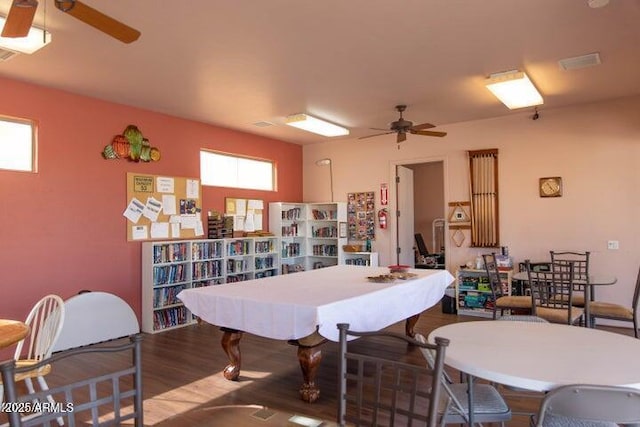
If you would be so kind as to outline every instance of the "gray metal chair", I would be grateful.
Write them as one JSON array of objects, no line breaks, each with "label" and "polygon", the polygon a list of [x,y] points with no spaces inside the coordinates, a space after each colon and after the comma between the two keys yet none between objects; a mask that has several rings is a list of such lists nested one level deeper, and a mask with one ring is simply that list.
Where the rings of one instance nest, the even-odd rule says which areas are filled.
[{"label": "gray metal chair", "polygon": [[545,395],[540,407],[535,425],[537,427],[616,427],[620,424],[633,424],[640,423],[640,390],[623,387],[594,385],[586,385],[578,384],[558,387]]},{"label": "gray metal chair", "polygon": [[581,323],[584,315],[584,309],[573,305],[574,280],[573,267],[572,262],[566,262],[567,268],[554,268],[552,265],[552,271],[534,271],[531,267],[529,262],[526,262],[526,266],[531,290],[532,308],[532,315],[543,318],[549,322],[573,325]]},{"label": "gray metal chair", "polygon": [[[44,411],[26,415],[18,412],[8,412],[9,427],[50,426],[52,422],[63,420],[65,424],[71,426],[89,423],[94,426],[103,425],[121,425],[133,420],[135,426],[143,427],[141,352],[142,334],[137,334],[130,337],[129,342],[124,344],[98,345],[88,346],[60,352],[35,364],[24,367],[16,367],[16,360],[11,360],[0,365],[0,369],[5,390],[5,403],[19,405],[46,400],[47,396],[53,396],[56,403],[48,405]],[[25,392],[17,386],[16,379],[19,375],[42,366],[55,366],[64,359],[86,354],[99,359],[99,353],[125,353],[130,352],[132,356],[122,367],[118,363],[116,370],[98,373],[93,376],[83,376],[78,381],[65,380],[63,384],[54,384],[47,390]]]},{"label": "gray metal chair", "polygon": [[634,329],[634,337],[639,338],[638,310],[640,301],[640,269],[639,269],[632,301],[631,307],[624,306],[619,304],[612,303],[595,300],[590,303],[590,317],[607,319],[619,321],[632,322]]},{"label": "gray metal chair", "polygon": [[[449,343],[448,339],[436,338],[436,345],[420,342],[401,334],[389,332],[357,332],[348,330],[349,324],[338,324],[340,337],[339,384],[339,399],[338,422],[339,426],[354,425],[379,426],[416,425],[432,427],[437,426],[438,403],[441,397],[445,350]],[[399,346],[401,352],[406,352],[406,344],[428,349],[435,353],[434,367],[430,368],[426,364],[416,365],[398,360]],[[369,342],[375,346],[375,352],[356,350],[363,345]]]},{"label": "gray metal chair", "polygon": [[491,288],[493,304],[493,319],[495,320],[497,316],[497,311],[500,310],[500,315],[504,315],[504,309],[525,311],[531,314],[532,306],[531,298],[528,296],[511,296],[501,281],[494,253],[482,255],[484,262],[485,268]]},{"label": "gray metal chair", "polygon": [[[564,251],[554,251],[550,251],[551,267],[553,269],[559,270],[568,268],[568,261],[573,265],[574,284],[573,285],[574,290],[573,301],[573,305],[579,307],[585,307],[585,302],[584,297],[585,291],[584,287],[589,277],[589,264],[590,252]],[[591,300],[595,299],[592,288],[591,296]]]},{"label": "gray metal chair", "polygon": [[[473,383],[473,411],[474,423],[490,423],[499,422],[503,424],[512,418],[511,410],[495,387],[489,384]],[[446,375],[442,375],[442,387],[444,391],[440,400],[438,415],[440,419],[440,426],[448,424],[461,424],[469,422],[468,383],[455,383]],[[429,367],[434,368],[436,359],[433,351],[425,347],[420,347]],[[416,334],[414,338],[419,342],[426,343],[426,339],[420,334]]]}]

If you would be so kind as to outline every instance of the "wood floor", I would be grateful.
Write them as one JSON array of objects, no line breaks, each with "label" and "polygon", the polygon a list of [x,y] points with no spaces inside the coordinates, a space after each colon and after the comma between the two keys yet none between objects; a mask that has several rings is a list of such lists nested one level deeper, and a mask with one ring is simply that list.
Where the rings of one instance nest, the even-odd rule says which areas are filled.
[{"label": "wood floor", "polygon": [[[299,398],[298,391],[302,378],[295,347],[283,342],[245,334],[241,342],[242,356],[242,369],[239,381],[227,381],[221,373],[228,360],[220,345],[221,331],[216,327],[203,323],[154,335],[145,335],[143,342],[143,361],[144,415],[145,425],[162,427],[177,426],[286,426],[288,417],[297,414],[327,421],[326,426],[333,425],[337,409],[337,343],[328,342],[323,347],[323,358],[317,382],[321,390],[320,400],[312,404],[306,403]],[[422,314],[416,329],[425,336],[438,327],[449,323],[481,319],[476,317],[465,317],[442,313],[439,305]],[[501,389],[514,413],[536,411],[540,396],[535,393],[519,393]],[[527,416],[514,414],[513,419],[506,425],[516,427],[529,425]],[[421,363],[421,353],[407,349],[406,360],[414,358]],[[404,332],[404,324],[400,323],[387,328],[397,332]],[[55,375],[65,374],[59,369],[51,374],[51,381],[55,382]],[[632,335],[632,330],[615,329],[616,332]],[[77,365],[64,368],[75,372]],[[263,414],[268,420],[259,419]]]}]

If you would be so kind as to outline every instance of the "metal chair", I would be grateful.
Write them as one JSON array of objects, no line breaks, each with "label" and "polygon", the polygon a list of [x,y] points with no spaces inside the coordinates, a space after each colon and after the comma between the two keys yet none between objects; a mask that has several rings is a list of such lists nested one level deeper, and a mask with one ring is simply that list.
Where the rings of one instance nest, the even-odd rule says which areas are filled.
[{"label": "metal chair", "polygon": [[[589,262],[590,252],[560,251],[550,251],[551,264],[551,268],[560,269],[567,269],[569,260],[573,265],[574,285],[573,305],[579,307],[585,307],[585,302],[584,297],[586,284],[589,278]],[[593,301],[594,297],[593,289],[592,288],[591,297],[591,301]]]},{"label": "metal chair", "polygon": [[531,267],[530,263],[526,261],[526,267],[529,279],[529,283],[531,290],[532,315],[539,317],[553,323],[562,323],[571,325],[581,323],[585,309],[573,305],[574,280],[573,267],[572,261],[567,263],[567,269],[553,268],[550,272],[540,271],[534,271]]},{"label": "metal chair", "polygon": [[600,318],[620,321],[631,322],[633,323],[635,337],[639,339],[638,320],[638,308],[640,300],[640,269],[639,269],[632,301],[631,308],[618,304],[594,300],[590,304],[590,317],[595,318]]},{"label": "metal chair", "polygon": [[[473,383],[473,411],[474,423],[489,423],[500,422],[503,426],[505,421],[511,420],[512,415],[511,410],[495,387],[489,384]],[[449,424],[463,424],[469,422],[468,383],[454,383],[446,373],[442,378],[442,387],[444,391],[440,400],[438,415],[440,419],[440,427]],[[434,369],[436,360],[432,350],[425,347],[420,347],[430,369]],[[414,338],[419,342],[427,344],[426,339],[420,334],[416,334]]]},{"label": "metal chair", "polygon": [[[9,427],[48,426],[56,419],[60,425],[65,421],[71,426],[88,424],[96,426],[123,425],[129,420],[134,420],[134,426],[143,427],[141,352],[141,333],[129,337],[129,342],[124,344],[96,345],[77,348],[57,353],[29,367],[18,367],[14,360],[1,364],[0,369],[6,393],[6,402],[15,405],[24,405],[36,401],[40,401],[53,395],[58,403],[45,407],[43,411],[27,415],[16,412],[8,413]],[[72,382],[67,379],[70,374],[64,376],[65,384],[55,385],[49,389],[36,392],[31,391],[22,394],[16,383],[16,378],[32,369],[39,369],[45,366],[55,366],[64,359],[70,358],[66,366],[70,363],[79,363],[75,356],[87,354],[99,361],[99,353],[120,353],[124,356],[130,353],[126,363],[118,364],[116,369],[108,372],[101,372],[88,377],[81,375],[81,379]]]},{"label": "metal chair", "polygon": [[489,281],[491,289],[493,305],[493,319],[495,320],[497,316],[497,311],[499,308],[501,317],[504,313],[504,310],[525,310],[530,313],[532,309],[532,302],[530,296],[510,296],[500,278],[496,260],[494,253],[482,255],[484,262],[485,268]]},{"label": "metal chair", "polygon": [[[338,422],[339,426],[354,425],[378,426],[417,425],[435,427],[437,423],[438,403],[441,397],[445,350],[449,343],[448,339],[436,338],[436,345],[420,342],[401,334],[389,332],[360,332],[350,331],[348,324],[340,323],[338,327],[340,336],[339,343],[340,350],[339,371],[339,399]],[[402,351],[405,352],[407,343],[434,351],[435,355],[434,367],[430,368],[426,364],[418,365],[408,363],[398,360],[398,345],[402,345]],[[366,342],[375,343],[375,353],[356,350],[359,345]],[[359,337],[356,342],[347,340]]]},{"label": "metal chair", "polygon": [[640,390],[623,387],[595,385],[569,385],[559,387],[546,394],[542,402],[537,417],[535,427],[616,427],[620,424],[631,424],[640,423]]},{"label": "metal chair", "polygon": [[[25,322],[30,327],[30,334],[17,344],[14,357],[15,364],[21,368],[14,381],[24,381],[29,393],[34,393],[33,379],[35,378],[49,403],[55,404],[53,397],[47,393],[48,387],[45,377],[51,370],[51,365],[38,363],[51,356],[52,350],[58,338],[65,319],[65,309],[63,300],[59,296],[51,294],[44,297],[36,303],[29,313]],[[2,401],[4,388],[0,386],[0,402]]]}]

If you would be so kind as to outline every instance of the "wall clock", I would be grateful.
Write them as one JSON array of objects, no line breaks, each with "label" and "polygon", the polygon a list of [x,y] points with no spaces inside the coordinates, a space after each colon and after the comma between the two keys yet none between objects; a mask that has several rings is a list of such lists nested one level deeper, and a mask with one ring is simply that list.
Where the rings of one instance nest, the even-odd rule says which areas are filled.
[{"label": "wall clock", "polygon": [[540,197],[562,197],[562,177],[544,177],[539,179],[539,191]]}]

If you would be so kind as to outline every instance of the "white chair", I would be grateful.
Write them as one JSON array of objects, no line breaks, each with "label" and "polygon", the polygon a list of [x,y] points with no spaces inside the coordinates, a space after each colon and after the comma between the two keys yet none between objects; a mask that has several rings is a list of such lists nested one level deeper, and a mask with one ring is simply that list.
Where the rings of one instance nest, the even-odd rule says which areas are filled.
[{"label": "white chair", "polygon": [[[17,367],[21,368],[36,365],[41,361],[50,357],[54,346],[64,323],[65,311],[63,299],[56,295],[47,295],[35,304],[28,315],[25,323],[31,328],[28,336],[17,344],[14,357]],[[16,374],[15,382],[24,380],[30,394],[35,392],[32,379],[36,378],[42,391],[46,391],[49,387],[44,377],[50,372],[52,366],[48,364]],[[3,401],[4,387],[0,387],[0,401]],[[47,394],[47,399],[51,404],[55,404],[54,398]]]},{"label": "white chair", "polygon": [[[473,387],[473,409],[474,423],[489,423],[500,422],[503,426],[505,421],[511,420],[512,415],[511,410],[495,387],[489,384],[483,384],[475,383]],[[439,407],[440,426],[447,424],[463,424],[469,421],[468,383],[453,383],[449,376],[443,373],[441,381],[444,392],[441,396]],[[425,357],[428,366],[433,369],[435,361],[434,353],[429,348],[421,347],[421,351]],[[426,343],[426,338],[417,332],[413,338],[420,343]]]},{"label": "white chair", "polygon": [[537,418],[536,427],[617,427],[620,423],[625,425],[640,423],[640,390],[623,387],[577,384],[558,387],[546,394],[541,404]]}]

